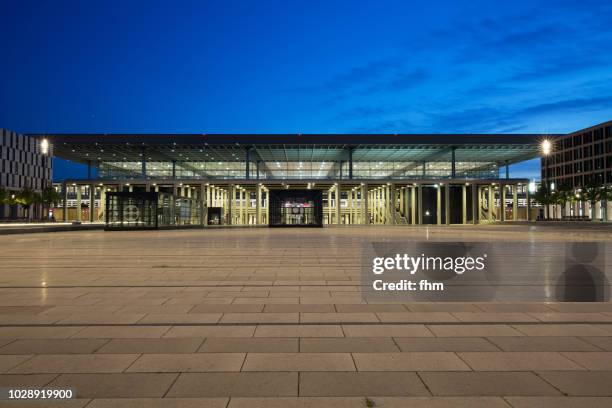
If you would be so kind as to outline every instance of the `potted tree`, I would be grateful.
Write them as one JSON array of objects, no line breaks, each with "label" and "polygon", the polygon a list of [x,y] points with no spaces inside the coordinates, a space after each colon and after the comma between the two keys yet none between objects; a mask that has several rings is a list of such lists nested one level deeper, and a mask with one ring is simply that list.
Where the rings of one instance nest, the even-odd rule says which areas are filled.
[{"label": "potted tree", "polygon": [[43,205],[43,209],[45,212],[45,219],[49,218],[48,217],[48,210],[53,206],[57,206],[61,199],[61,195],[57,191],[56,189],[51,186],[49,186],[42,190],[41,199]]},{"label": "potted tree", "polygon": [[591,221],[595,221],[595,202],[602,199],[602,191],[603,193],[602,185],[596,182],[589,182],[582,190],[582,198],[590,204]]},{"label": "potted tree", "polygon": [[544,207],[544,219],[548,220],[549,216],[548,206],[553,203],[552,196],[550,192],[546,186],[542,185],[537,189],[534,195],[534,200]]},{"label": "potted tree", "polygon": [[15,203],[20,205],[24,211],[24,218],[29,221],[30,215],[29,210],[32,205],[40,201],[40,195],[33,190],[29,187],[25,187],[15,195],[14,199],[13,199]]}]

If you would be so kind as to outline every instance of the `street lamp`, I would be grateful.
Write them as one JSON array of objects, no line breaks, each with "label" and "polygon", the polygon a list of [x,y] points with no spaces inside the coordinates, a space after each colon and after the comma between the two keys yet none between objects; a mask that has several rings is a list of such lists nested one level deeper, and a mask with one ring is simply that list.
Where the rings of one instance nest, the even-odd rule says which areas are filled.
[{"label": "street lamp", "polygon": [[[543,183],[547,192],[549,187],[547,178],[548,172],[548,157],[552,151],[552,144],[550,140],[544,139],[541,143],[540,148],[543,159],[544,164],[544,168]],[[545,211],[545,217],[548,218],[548,209],[549,211],[548,204],[544,207]]]},{"label": "street lamp", "polygon": [[[49,145],[50,147],[49,141],[44,137],[40,142],[40,149],[42,156],[42,178],[41,193],[44,194],[44,192],[47,187],[47,159],[49,152]],[[48,209],[46,215],[45,213],[45,218],[48,219]],[[43,204],[43,210],[45,209],[44,202]]]}]

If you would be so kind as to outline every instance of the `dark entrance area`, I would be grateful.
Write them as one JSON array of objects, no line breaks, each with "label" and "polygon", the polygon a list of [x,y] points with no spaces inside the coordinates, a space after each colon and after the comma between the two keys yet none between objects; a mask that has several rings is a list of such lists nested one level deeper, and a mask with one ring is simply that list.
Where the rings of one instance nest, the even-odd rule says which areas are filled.
[{"label": "dark entrance area", "polygon": [[323,215],[322,206],[323,202],[321,190],[270,190],[269,193],[269,225],[272,227],[297,227],[301,226],[316,227],[322,227],[323,223]]}]

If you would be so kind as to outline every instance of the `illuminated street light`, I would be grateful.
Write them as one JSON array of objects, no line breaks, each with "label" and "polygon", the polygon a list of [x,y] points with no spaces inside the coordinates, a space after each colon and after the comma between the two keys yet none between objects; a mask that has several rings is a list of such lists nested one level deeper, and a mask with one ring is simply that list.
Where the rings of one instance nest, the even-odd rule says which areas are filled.
[{"label": "illuminated street light", "polygon": [[547,140],[543,140],[541,144],[541,151],[544,156],[546,156],[550,154],[552,150],[552,145],[551,141],[546,139]]},{"label": "illuminated street light", "polygon": [[46,139],[42,139],[40,143],[41,153],[44,155],[48,155],[49,151],[49,141]]}]

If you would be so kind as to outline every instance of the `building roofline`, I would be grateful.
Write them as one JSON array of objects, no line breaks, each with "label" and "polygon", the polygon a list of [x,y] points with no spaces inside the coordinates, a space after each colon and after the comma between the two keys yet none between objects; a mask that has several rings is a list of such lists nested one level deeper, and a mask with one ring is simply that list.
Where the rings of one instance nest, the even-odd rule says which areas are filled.
[{"label": "building roofline", "polygon": [[555,137],[564,135],[536,134],[155,134],[135,133],[131,134],[77,133],[51,134],[34,133],[27,136],[39,138],[46,138],[55,143],[105,144],[162,145],[167,143],[209,145],[240,145],[303,144],[344,145],[420,145],[424,144],[437,145],[450,145],[491,144],[508,145],[535,144],[547,137]]}]

